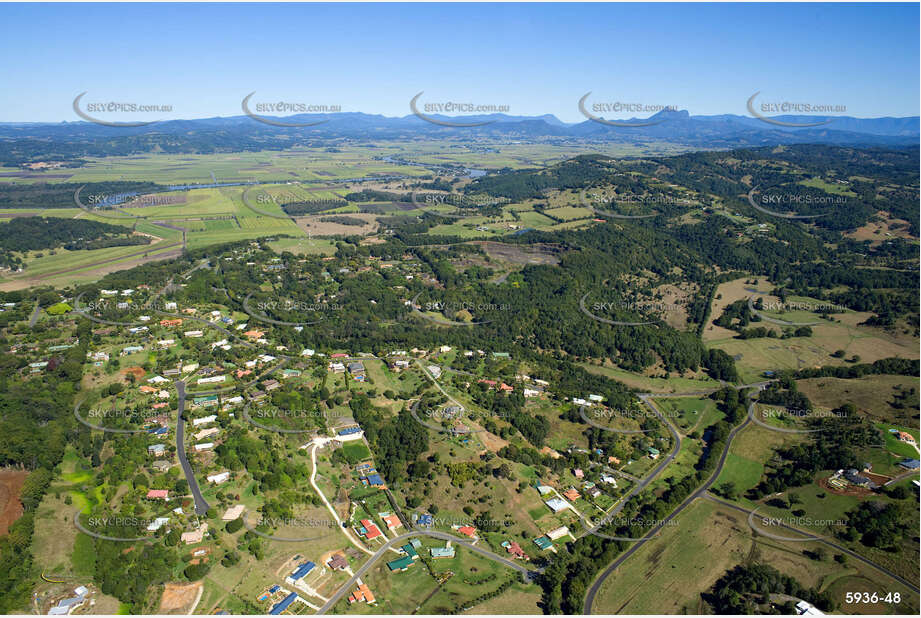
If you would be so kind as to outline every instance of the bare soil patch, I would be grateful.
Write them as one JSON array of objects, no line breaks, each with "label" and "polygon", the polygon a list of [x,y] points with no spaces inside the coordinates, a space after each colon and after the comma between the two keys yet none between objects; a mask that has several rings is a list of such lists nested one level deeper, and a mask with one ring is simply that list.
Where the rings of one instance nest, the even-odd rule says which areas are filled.
[{"label": "bare soil patch", "polygon": [[28,470],[8,469],[0,469],[0,536],[6,535],[10,527],[23,513],[23,507],[19,499],[21,489],[25,479],[28,475]]},{"label": "bare soil patch", "polygon": [[161,596],[160,609],[161,613],[183,614],[187,613],[198,596],[202,586],[202,582],[184,584],[180,583],[167,583]]}]

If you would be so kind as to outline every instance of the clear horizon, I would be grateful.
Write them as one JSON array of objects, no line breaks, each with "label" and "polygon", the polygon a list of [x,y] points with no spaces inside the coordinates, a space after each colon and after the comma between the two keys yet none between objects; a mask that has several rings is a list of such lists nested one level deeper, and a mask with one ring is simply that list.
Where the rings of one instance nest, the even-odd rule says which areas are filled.
[{"label": "clear horizon", "polygon": [[[110,120],[185,120],[243,115],[241,99],[255,90],[252,106],[270,102],[338,106],[344,111],[399,117],[410,115],[410,98],[424,90],[420,104],[450,102],[506,107],[511,116],[553,115],[568,124],[585,120],[578,107],[579,98],[591,90],[590,102],[672,106],[694,115],[749,114],[745,102],[757,91],[762,103],[789,102],[845,108],[829,114],[865,118],[919,116],[919,4],[732,4],[341,4],[96,4],[2,4],[0,52],[7,62],[0,69],[0,123],[81,121],[72,108],[74,98],[85,90],[84,105],[113,102],[171,106],[171,112],[95,115]],[[607,118],[645,118],[656,112],[635,109],[598,113]],[[295,112],[263,114],[285,117]]]}]

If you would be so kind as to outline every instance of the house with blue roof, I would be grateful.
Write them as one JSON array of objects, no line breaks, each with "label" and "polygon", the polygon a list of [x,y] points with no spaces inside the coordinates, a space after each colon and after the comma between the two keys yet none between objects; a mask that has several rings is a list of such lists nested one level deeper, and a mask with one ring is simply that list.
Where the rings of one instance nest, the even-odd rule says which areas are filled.
[{"label": "house with blue roof", "polygon": [[281,601],[274,606],[272,608],[269,612],[270,615],[278,615],[286,609],[298,598],[297,594],[292,592]]},{"label": "house with blue roof", "polygon": [[293,573],[287,577],[285,581],[290,584],[294,584],[305,576],[315,568],[315,563],[308,561],[298,566]]}]

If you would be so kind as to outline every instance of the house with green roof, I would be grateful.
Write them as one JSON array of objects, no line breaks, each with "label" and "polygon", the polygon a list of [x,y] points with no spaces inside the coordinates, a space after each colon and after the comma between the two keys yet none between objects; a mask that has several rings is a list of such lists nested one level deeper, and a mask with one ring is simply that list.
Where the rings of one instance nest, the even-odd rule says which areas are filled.
[{"label": "house with green roof", "polygon": [[387,565],[391,572],[400,571],[404,571],[413,565],[413,559],[408,555],[400,558],[387,563]]}]

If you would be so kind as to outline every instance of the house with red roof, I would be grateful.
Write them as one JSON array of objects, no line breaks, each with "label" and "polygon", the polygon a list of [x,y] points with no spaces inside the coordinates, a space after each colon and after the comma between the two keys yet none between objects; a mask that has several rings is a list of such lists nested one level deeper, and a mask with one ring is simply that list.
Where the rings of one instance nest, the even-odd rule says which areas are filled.
[{"label": "house with red roof", "polygon": [[397,515],[393,514],[388,515],[383,515],[382,519],[387,526],[388,530],[393,530],[402,527],[402,523]]},{"label": "house with red roof", "polygon": [[474,527],[468,526],[460,526],[457,530],[458,532],[467,536],[471,538],[476,538],[476,531]]},{"label": "house with red roof", "polygon": [[563,492],[564,496],[571,501],[577,500],[580,496],[579,491],[574,488],[570,488]]},{"label": "house with red roof", "polygon": [[382,534],[378,527],[374,523],[367,519],[360,520],[361,527],[358,532],[368,540],[371,540],[380,536],[382,536]]},{"label": "house with red roof", "polygon": [[147,492],[146,499],[157,499],[168,500],[168,490],[160,490],[152,489]]}]

